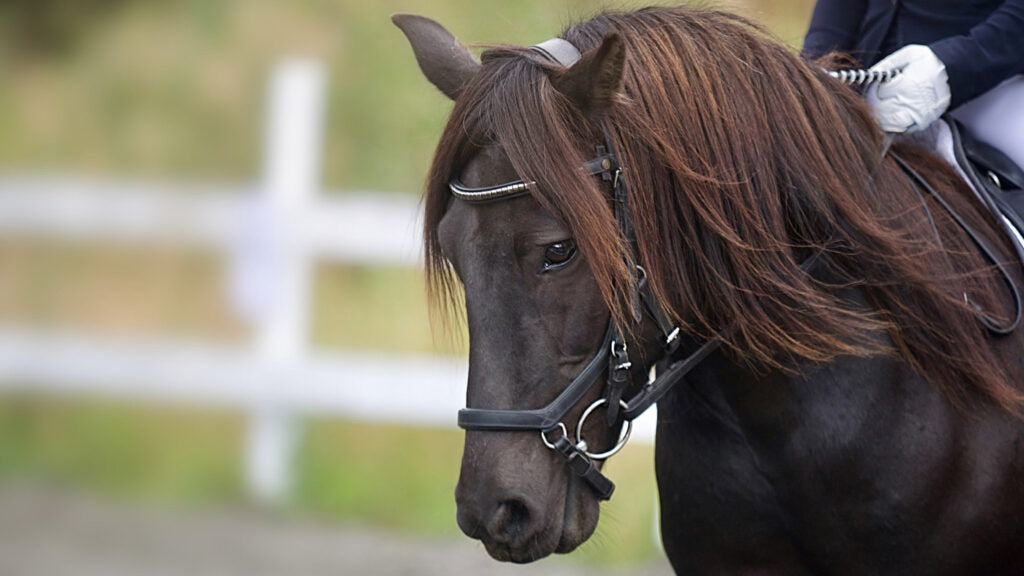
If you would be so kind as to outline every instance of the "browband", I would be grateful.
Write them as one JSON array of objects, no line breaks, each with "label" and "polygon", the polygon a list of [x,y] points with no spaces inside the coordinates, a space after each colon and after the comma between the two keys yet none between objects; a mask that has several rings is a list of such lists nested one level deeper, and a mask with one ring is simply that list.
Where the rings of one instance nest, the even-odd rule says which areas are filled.
[{"label": "browband", "polygon": [[[525,182],[521,180],[487,187],[473,188],[464,186],[457,178],[449,183],[450,192],[457,198],[471,202],[485,202],[490,200],[505,199],[529,194],[531,190],[537,183],[533,182]],[[618,165],[612,154],[605,152],[581,165],[585,175],[595,175],[612,172]]]}]

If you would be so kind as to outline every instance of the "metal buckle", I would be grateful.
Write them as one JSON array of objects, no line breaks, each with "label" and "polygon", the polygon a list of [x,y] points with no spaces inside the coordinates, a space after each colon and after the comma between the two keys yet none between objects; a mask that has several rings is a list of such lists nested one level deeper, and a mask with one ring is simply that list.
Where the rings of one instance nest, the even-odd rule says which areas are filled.
[{"label": "metal buckle", "polygon": [[546,434],[551,431],[557,428],[561,429],[563,437],[568,437],[567,427],[561,422],[559,422],[556,427],[545,430],[540,431],[540,435],[545,446],[553,450],[557,449],[554,444],[548,440]]},{"label": "metal buckle", "polygon": [[[624,420],[618,441],[612,448],[604,452],[594,453],[589,451],[587,442],[583,439],[582,434],[583,427],[588,417],[599,407],[607,404],[608,399],[602,398],[592,403],[583,413],[578,422],[575,436],[577,440],[574,444],[572,438],[568,436],[567,428],[561,421],[556,426],[540,432],[540,436],[545,446],[553,450],[558,450],[555,444],[562,438],[556,439],[554,443],[548,439],[547,434],[554,430],[561,430],[562,436],[568,440],[580,454],[592,460],[604,460],[618,453],[628,441],[631,435],[633,424],[632,420]],[[622,409],[628,408],[626,402],[620,400],[619,404]]]},{"label": "metal buckle", "polygon": [[[596,401],[585,410],[579,419],[576,430],[576,438],[579,439],[578,447],[582,445],[580,449],[588,458],[595,460],[604,460],[616,454],[622,449],[629,439],[632,431],[633,424],[632,420],[625,420],[620,431],[620,436],[615,446],[605,452],[597,453],[592,453],[586,450],[586,443],[582,437],[582,431],[584,423],[591,413],[599,407],[607,403],[608,399],[602,398]],[[624,409],[628,407],[626,403],[620,400],[619,403],[620,407]]]},{"label": "metal buckle", "polygon": [[[616,370],[627,370],[632,367],[632,363],[629,361],[628,354],[628,347],[625,342],[620,342],[616,339],[613,339],[610,344],[610,352],[611,356],[615,361],[613,368]],[[619,350],[615,349],[619,346]]]}]

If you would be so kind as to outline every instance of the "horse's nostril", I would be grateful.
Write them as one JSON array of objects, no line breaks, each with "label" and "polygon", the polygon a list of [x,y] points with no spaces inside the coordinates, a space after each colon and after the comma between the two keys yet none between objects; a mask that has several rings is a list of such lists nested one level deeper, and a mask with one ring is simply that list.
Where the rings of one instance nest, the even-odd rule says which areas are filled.
[{"label": "horse's nostril", "polygon": [[490,535],[495,542],[512,543],[521,539],[526,534],[530,519],[530,513],[526,504],[519,499],[510,499],[499,502],[488,526]]}]

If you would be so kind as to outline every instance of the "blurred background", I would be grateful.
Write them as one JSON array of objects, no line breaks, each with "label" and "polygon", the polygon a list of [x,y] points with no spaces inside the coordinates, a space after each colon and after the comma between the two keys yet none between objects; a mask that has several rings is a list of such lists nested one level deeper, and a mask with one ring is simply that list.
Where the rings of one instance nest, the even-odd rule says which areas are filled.
[{"label": "blurred background", "polygon": [[[403,36],[389,22],[393,12],[417,12],[437,18],[465,42],[536,43],[604,7],[633,7],[651,2],[380,0],[0,0],[0,572],[7,574],[77,574],[480,573],[662,573],[668,570],[656,546],[652,445],[636,442],[608,465],[618,493],[604,508],[597,535],[577,553],[525,568],[498,566],[457,530],[453,495],[462,445],[453,421],[464,391],[465,338],[431,331],[418,258],[418,195],[450,104],[422,78]],[[793,47],[799,46],[813,2],[809,0],[737,0],[720,5],[762,22]]]}]

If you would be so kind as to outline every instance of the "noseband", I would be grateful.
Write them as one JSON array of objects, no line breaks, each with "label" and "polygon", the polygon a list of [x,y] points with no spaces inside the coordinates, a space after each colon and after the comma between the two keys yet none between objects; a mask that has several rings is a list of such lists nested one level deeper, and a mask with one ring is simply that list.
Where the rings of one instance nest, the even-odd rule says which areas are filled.
[{"label": "noseband", "polygon": [[[619,451],[629,439],[633,420],[653,405],[689,372],[721,344],[717,339],[706,342],[685,358],[675,362],[647,383],[630,400],[623,400],[623,394],[629,386],[631,364],[621,330],[612,319],[597,353],[563,391],[546,407],[535,409],[489,409],[465,408],[458,412],[458,425],[465,430],[494,431],[538,431],[544,445],[562,455],[572,472],[583,479],[601,500],[610,499],[615,485],[600,472],[594,462],[606,459]],[[626,189],[621,167],[605,131],[605,145],[597,147],[597,156],[583,164],[582,171],[586,176],[598,176],[612,183],[616,216],[621,232],[635,251],[635,237],[628,211]],[[535,182],[516,181],[488,187],[468,188],[456,179],[449,182],[449,189],[456,198],[473,203],[497,201],[526,195],[536,186]],[[670,356],[679,345],[679,328],[670,323],[650,288],[643,268],[635,266],[638,299],[662,332],[666,355]],[[600,453],[591,452],[582,435],[585,420],[602,405],[606,410],[606,422],[609,429],[622,425],[618,440],[612,448]],[[568,68],[581,58],[580,52],[570,43],[558,37],[531,47],[533,51],[550,61]],[[570,436],[564,418],[601,380],[605,382],[603,395],[584,410],[575,428],[575,441]],[[641,312],[639,302],[636,311]]]}]

